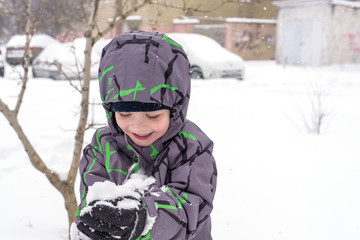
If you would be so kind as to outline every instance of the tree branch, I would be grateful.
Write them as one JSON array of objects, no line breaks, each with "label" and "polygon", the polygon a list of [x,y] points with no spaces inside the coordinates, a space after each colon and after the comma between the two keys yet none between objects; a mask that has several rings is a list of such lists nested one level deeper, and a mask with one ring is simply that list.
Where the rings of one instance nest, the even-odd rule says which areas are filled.
[{"label": "tree branch", "polygon": [[183,12],[193,11],[203,13],[209,13],[217,10],[222,7],[226,4],[231,3],[235,3],[239,1],[231,0],[224,0],[220,2],[217,6],[211,9],[201,9],[201,4],[200,4],[196,7],[188,7],[185,0],[184,2],[183,0],[183,6],[179,6],[167,3],[168,2],[160,2],[155,0],[150,0],[151,4],[157,5],[169,8],[178,9],[185,11]]},{"label": "tree branch", "polygon": [[26,5],[26,28],[25,26],[26,39],[24,55],[24,59],[25,61],[23,62],[24,74],[22,78],[22,85],[17,101],[16,106],[14,112],[16,118],[18,114],[22,103],[25,92],[28,79],[28,72],[30,64],[30,60],[29,49],[31,38],[31,4],[32,0],[28,0],[27,4]]},{"label": "tree branch", "polygon": [[88,21],[86,13],[84,6],[84,0],[80,0],[79,2],[80,4],[81,12],[83,16],[83,20],[84,18],[87,23]]},{"label": "tree branch", "polygon": [[88,104],[89,100],[90,77],[91,59],[91,54],[92,48],[95,42],[93,36],[92,38],[92,33],[96,25],[97,13],[98,13],[99,5],[100,0],[95,0],[94,2],[92,15],[89,19],[88,26],[84,34],[86,38],[86,44],[84,54],[84,69],[88,69],[84,73],[83,83],[81,91],[82,95],[80,106],[81,107],[78,125],[76,132],[75,139],[75,144],[73,153],[73,157],[69,171],[67,177],[68,182],[74,183],[76,178],[79,163],[83,146],[84,137],[87,121],[89,108]]},{"label": "tree branch", "polygon": [[27,137],[26,136],[18,121],[15,113],[9,109],[9,108],[0,98],[0,110],[16,133],[22,144],[29,158],[31,163],[36,169],[45,174],[45,175],[48,179],[58,190],[61,189],[61,184],[62,182],[58,174],[48,168],[42,160]]}]

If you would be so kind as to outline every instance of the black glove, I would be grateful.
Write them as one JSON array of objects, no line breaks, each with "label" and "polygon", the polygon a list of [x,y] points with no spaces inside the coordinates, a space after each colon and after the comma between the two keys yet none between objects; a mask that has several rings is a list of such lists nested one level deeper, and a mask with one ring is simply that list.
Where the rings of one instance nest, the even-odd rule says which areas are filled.
[{"label": "black glove", "polygon": [[[80,216],[80,219],[77,225],[78,230],[89,237],[93,240],[117,239],[133,240],[137,239],[143,231],[146,223],[147,213],[142,203],[137,199],[129,196],[127,197],[120,197],[113,200],[105,201],[94,201],[88,204],[86,212]],[[133,204],[137,204],[137,208],[124,208],[120,205],[130,200]]]}]

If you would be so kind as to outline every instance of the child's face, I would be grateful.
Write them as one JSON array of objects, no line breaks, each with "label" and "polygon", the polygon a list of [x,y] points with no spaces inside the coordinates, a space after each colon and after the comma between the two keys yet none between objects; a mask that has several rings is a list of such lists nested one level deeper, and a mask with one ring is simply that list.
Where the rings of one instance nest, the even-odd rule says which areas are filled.
[{"label": "child's face", "polygon": [[148,146],[164,135],[168,129],[170,122],[170,110],[157,110],[159,111],[145,112],[116,112],[115,115],[116,121],[118,125],[122,130],[125,133],[132,139],[134,143],[140,146]]}]

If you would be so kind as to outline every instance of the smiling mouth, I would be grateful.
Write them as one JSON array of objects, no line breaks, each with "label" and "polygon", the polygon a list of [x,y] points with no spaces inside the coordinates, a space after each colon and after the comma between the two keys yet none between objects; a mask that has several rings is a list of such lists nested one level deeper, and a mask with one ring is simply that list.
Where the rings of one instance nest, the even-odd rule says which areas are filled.
[{"label": "smiling mouth", "polygon": [[139,140],[145,140],[149,138],[150,138],[150,137],[152,134],[152,132],[146,135],[140,135],[133,133],[132,133],[135,138]]}]

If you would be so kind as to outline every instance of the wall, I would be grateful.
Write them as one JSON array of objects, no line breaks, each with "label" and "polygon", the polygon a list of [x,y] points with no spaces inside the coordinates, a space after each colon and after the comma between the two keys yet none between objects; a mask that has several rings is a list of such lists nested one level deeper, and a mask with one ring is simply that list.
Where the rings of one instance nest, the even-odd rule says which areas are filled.
[{"label": "wall", "polygon": [[335,63],[360,63],[360,8],[353,8],[339,5],[335,5],[332,10],[331,26],[332,32],[329,41],[329,49],[331,53],[328,58],[326,62],[330,64]]},{"label": "wall", "polygon": [[278,20],[277,40],[276,51],[276,61],[281,64],[302,65],[321,65],[324,57],[324,49],[327,49],[327,44],[326,37],[327,29],[330,13],[329,7],[326,3],[319,2],[315,4],[291,6],[282,6],[279,11]]},{"label": "wall", "polygon": [[360,63],[360,4],[355,2],[345,1],[305,0],[298,0],[292,1],[276,2],[275,4],[279,7],[276,58],[277,62],[281,64],[306,65],[320,65],[344,63]]}]

